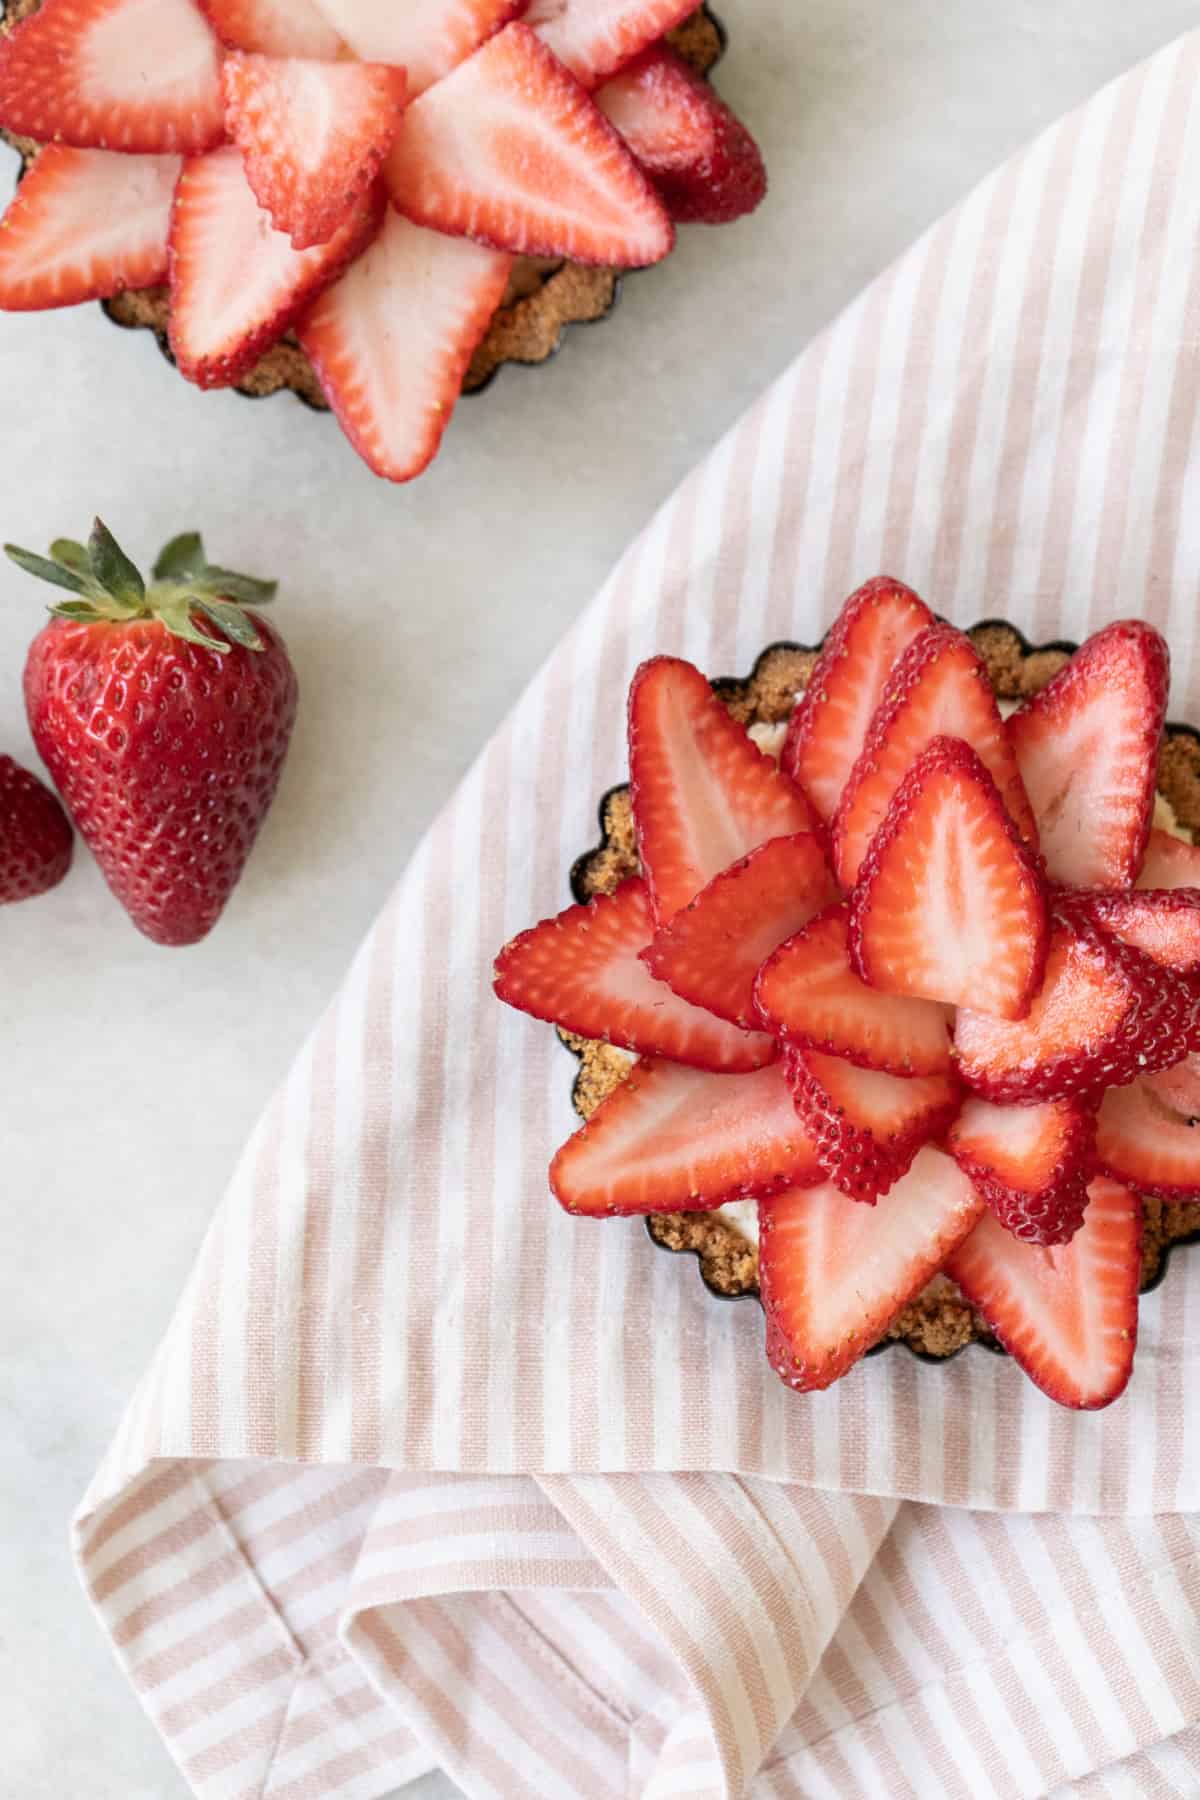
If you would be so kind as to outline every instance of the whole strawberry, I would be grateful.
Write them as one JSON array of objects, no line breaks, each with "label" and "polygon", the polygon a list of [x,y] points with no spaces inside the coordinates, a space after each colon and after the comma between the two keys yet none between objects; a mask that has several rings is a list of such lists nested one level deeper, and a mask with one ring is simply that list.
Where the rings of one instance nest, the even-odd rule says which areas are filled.
[{"label": "whole strawberry", "polygon": [[212,929],[237,881],[275,793],[295,718],[298,684],[282,639],[244,607],[270,601],[276,585],[208,565],[199,535],[187,533],[165,546],[148,585],[98,519],[86,547],[66,539],[52,544],[49,560],[6,545],[7,554],[23,569],[68,591],[30,647],[24,681],[27,712],[35,744],[110,887],[140,931],[162,945],[194,944]]},{"label": "whole strawberry", "polygon": [[58,800],[42,782],[7,755],[0,755],[0,903],[24,900],[48,891],[63,879],[69,867],[73,848],[73,834],[68,820]]}]

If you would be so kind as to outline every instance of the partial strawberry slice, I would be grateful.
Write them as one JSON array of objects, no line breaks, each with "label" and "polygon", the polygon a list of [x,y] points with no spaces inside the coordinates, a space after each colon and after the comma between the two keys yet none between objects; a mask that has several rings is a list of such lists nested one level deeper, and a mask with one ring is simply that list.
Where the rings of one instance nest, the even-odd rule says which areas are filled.
[{"label": "partial strawberry slice", "polygon": [[520,934],[501,951],[495,966],[496,995],[518,1009],[589,1038],[597,1038],[646,1055],[655,1055],[715,1071],[746,1071],[772,1061],[776,1046],[763,1032],[743,1030],[695,1006],[653,977],[640,955],[655,927],[645,882],[631,878],[612,895],[572,907]]},{"label": "partial strawberry slice", "polygon": [[658,656],[643,664],[634,676],[629,695],[629,749],[632,801],[641,859],[659,924],[665,924],[719,873],[771,838],[810,832],[817,821],[802,794],[731,717],[703,675],[690,662]]},{"label": "partial strawberry slice", "polygon": [[779,1062],[749,1074],[711,1074],[668,1062],[642,1061],[597,1109],[589,1121],[559,1149],[550,1167],[550,1187],[567,1211],[594,1216],[709,1209],[729,1201],[823,1180],[823,1173],[796,1113]]},{"label": "partial strawberry slice", "polygon": [[223,136],[218,44],[192,0],[43,0],[43,4],[0,41],[0,126],[46,143],[147,154],[194,154],[218,144]]},{"label": "partial strawberry slice", "polygon": [[395,0],[315,0],[331,28],[365,61],[403,67],[407,71],[409,96],[416,96],[445,76],[523,8],[519,0]]},{"label": "partial strawberry slice", "polygon": [[1170,1201],[1200,1200],[1200,1128],[1188,1100],[1172,1096],[1163,1087],[1164,1075],[1109,1089],[1105,1095],[1098,1114],[1096,1152],[1098,1162],[1117,1180],[1127,1181],[1139,1191]]},{"label": "partial strawberry slice", "polygon": [[525,18],[559,59],[588,87],[627,64],[642,50],[676,26],[694,10],[692,0],[531,0]]},{"label": "partial strawberry slice", "polygon": [[946,1136],[946,1148],[965,1171],[1004,1227],[1025,1242],[1048,1244],[1070,1241],[1084,1216],[1095,1135],[1095,1115],[1077,1101],[1064,1099],[1039,1105],[998,1107],[977,1098],[968,1099]]},{"label": "partial strawberry slice", "polygon": [[223,44],[230,48],[275,57],[294,57],[330,61],[337,60],[343,48],[341,41],[312,0],[197,0]]},{"label": "partial strawberry slice", "polygon": [[1159,965],[1180,972],[1200,972],[1200,888],[1178,887],[1114,892],[1083,890],[1060,892],[1055,899],[1056,910],[1063,915],[1101,929],[1138,948]]},{"label": "partial strawberry slice", "polygon": [[904,1077],[950,1073],[953,1067],[949,1030],[952,1018],[949,1009],[931,1002],[886,995],[864,984],[850,966],[846,906],[836,905],[817,917],[770,955],[758,975],[755,992],[758,1016],[769,1031],[794,1043],[865,1067]]},{"label": "partial strawberry slice", "polygon": [[782,768],[799,784],[825,822],[833,819],[887,681],[899,657],[916,637],[935,623],[933,613],[909,587],[884,575],[871,579],[850,596],[828,634],[807,685],[793,713],[782,756]]},{"label": "partial strawberry slice", "polygon": [[1192,1052],[1181,1061],[1158,1073],[1143,1077],[1141,1081],[1149,1093],[1158,1097],[1167,1107],[1187,1121],[1200,1121],[1200,1053]]},{"label": "partial strawberry slice", "polygon": [[346,436],[375,473],[391,481],[408,481],[420,473],[434,457],[459,395],[468,363],[504,294],[513,260],[506,255],[414,226],[389,208],[377,238],[338,282],[328,289],[300,322],[297,333]]},{"label": "partial strawberry slice", "polygon": [[570,257],[573,261],[627,267],[657,262],[673,248],[673,227],[652,187],[602,113],[525,24],[510,24],[410,106],[386,168],[395,207],[414,222],[522,254]]},{"label": "partial strawberry slice", "polygon": [[801,1122],[816,1147],[817,1158],[829,1179],[845,1194],[872,1205],[900,1179],[923,1144],[941,1135],[957,1112],[962,1096],[957,1079],[947,1075],[901,1078],[806,1049],[788,1047],[783,1064]]},{"label": "partial strawberry slice", "polygon": [[170,343],[181,373],[201,387],[225,386],[237,381],[292,324],[319,291],[334,279],[373,237],[385,204],[378,188],[360,197],[350,217],[326,244],[298,252],[260,208],[248,184],[239,150],[227,147],[185,164],[177,189],[171,229],[171,284]]},{"label": "partial strawberry slice", "polygon": [[767,177],[760,150],[744,125],[682,58],[663,44],[648,49],[595,92],[596,103],[615,128],[652,182],[672,218],[678,222],[725,223],[754,211],[766,193]]},{"label": "partial strawberry slice", "polygon": [[1007,731],[1038,825],[1048,873],[1057,881],[1085,887],[1113,889],[1130,885],[1141,866],[1153,813],[1156,774],[1169,682],[1169,651],[1160,633],[1140,621],[1120,621],[1105,628],[1088,640],[1049,685],[1008,720]]},{"label": "partial strawberry slice", "polygon": [[405,91],[404,71],[380,65],[268,57],[234,52],[226,57],[222,73],[227,129],[243,153],[247,180],[261,206],[270,214],[276,229],[289,235],[297,250],[327,242],[374,178],[398,129]]},{"label": "partial strawberry slice", "polygon": [[1126,1187],[1099,1176],[1090,1183],[1085,1220],[1068,1245],[1044,1246],[1022,1243],[987,1212],[946,1265],[946,1271],[1028,1376],[1055,1402],[1078,1409],[1101,1408],[1117,1398],[1128,1383],[1136,1344],[1140,1271],[1141,1207]]},{"label": "partial strawberry slice", "polygon": [[908,1173],[871,1209],[857,1207],[832,1184],[784,1193],[759,1202],[759,1277],[767,1324],[767,1355],[776,1372],[791,1387],[801,1392],[828,1387],[884,1335],[894,1319],[920,1292],[973,1229],[984,1212],[984,1203],[955,1162],[934,1147],[920,1149]]},{"label": "partial strawberry slice", "polygon": [[1007,1020],[1024,1017],[1044,974],[1047,939],[1046,901],[1038,869],[1011,820],[991,775],[970,745],[958,738],[938,737],[922,751],[901,782],[861,864],[849,914],[851,960],[863,979],[884,992],[975,1008]]},{"label": "partial strawberry slice", "polygon": [[716,876],[660,930],[642,956],[649,970],[681,996],[736,1024],[749,1027],[759,1024],[754,1002],[754,984],[760,965],[775,948],[838,894],[820,843],[810,833],[772,839]]},{"label": "partial strawberry slice", "polygon": [[178,157],[129,156],[48,145],[36,156],[0,224],[0,310],[19,311],[68,306],[154,285],[166,276],[168,235],[173,195],[182,162]]},{"label": "partial strawberry slice", "polygon": [[833,830],[834,865],[844,888],[853,887],[871,840],[882,823],[895,792],[915,760],[936,736],[964,738],[985,764],[1020,835],[1033,847],[1037,842],[1036,827],[982,660],[967,637],[951,626],[935,624],[911,642],[889,676],[836,813]]},{"label": "partial strawberry slice", "polygon": [[1137,949],[1105,934],[1053,919],[1044,984],[1024,1021],[1010,1022],[962,1007],[956,1016],[955,1037],[960,1072],[969,1085],[993,1102],[1024,1104],[1069,1097],[1095,1101],[1104,1088],[1129,1083],[1138,1073],[1154,1073],[1183,1059],[1195,1004],[1186,983],[1168,974]]},{"label": "partial strawberry slice", "polygon": [[1146,852],[1136,884],[1137,889],[1172,889],[1180,887],[1200,887],[1200,849],[1169,832],[1155,828],[1150,831]]}]

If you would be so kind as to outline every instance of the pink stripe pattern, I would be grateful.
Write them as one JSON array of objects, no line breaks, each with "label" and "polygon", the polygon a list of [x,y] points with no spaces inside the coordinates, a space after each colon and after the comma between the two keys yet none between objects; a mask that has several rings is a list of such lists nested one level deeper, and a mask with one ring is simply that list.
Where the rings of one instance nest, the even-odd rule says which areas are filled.
[{"label": "pink stripe pattern", "polygon": [[1200,1415],[1200,1253],[1181,1255],[1144,1306],[1136,1375],[1123,1401],[1097,1417],[1054,1409],[1007,1363],[975,1349],[941,1367],[890,1354],[863,1363],[827,1394],[795,1397],[765,1367],[757,1309],[713,1303],[688,1263],[661,1256],[635,1224],[573,1222],[552,1206],[543,1171],[571,1124],[569,1061],[546,1030],[490,1001],[490,957],[506,936],[564,905],[569,862],[592,837],[597,796],[624,776],[624,694],[634,667],[655,650],[688,656],[714,673],[742,672],[771,640],[817,641],[848,588],[887,566],[960,624],[1001,614],[1032,637],[1079,637],[1121,613],[1152,618],[1173,644],[1172,716],[1200,721],[1196,580],[1200,539],[1199,31],[1115,83],[985,182],[807,348],[652,521],[477,762],[422,846],[249,1144],[167,1332],[74,1521],[76,1559],[104,1631],[192,1790],[204,1800],[375,1800],[438,1764],[475,1800],[875,1800],[1109,1800],[1200,1793]]}]

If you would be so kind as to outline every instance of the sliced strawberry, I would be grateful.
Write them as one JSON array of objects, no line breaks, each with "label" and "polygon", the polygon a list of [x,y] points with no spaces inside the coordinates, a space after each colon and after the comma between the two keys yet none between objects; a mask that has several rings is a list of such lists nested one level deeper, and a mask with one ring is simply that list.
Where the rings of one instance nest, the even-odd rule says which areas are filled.
[{"label": "sliced strawberry", "polygon": [[496,31],[522,10],[522,0],[408,0],[400,5],[396,0],[315,0],[330,26],[358,56],[366,61],[403,67],[407,72],[410,97],[418,94],[444,77]]},{"label": "sliced strawberry", "polygon": [[1060,1098],[1096,1099],[1105,1087],[1124,1084],[1140,1073],[1158,1071],[1183,1059],[1195,1004],[1185,982],[1168,975],[1140,951],[1102,933],[1054,919],[1052,923],[1044,984],[1024,1021],[1010,1022],[962,1007],[956,1016],[955,1039],[960,1071],[967,1083],[993,1102],[1025,1104]]},{"label": "sliced strawberry", "polygon": [[332,281],[371,239],[385,206],[378,188],[362,196],[348,220],[326,244],[298,252],[260,208],[248,184],[239,150],[227,147],[185,164],[177,189],[171,229],[171,288],[170,343],[181,373],[201,387],[225,386],[237,381],[290,326],[320,290]]},{"label": "sliced strawberry", "polygon": [[888,678],[837,811],[833,829],[834,866],[844,887],[853,887],[871,840],[883,821],[894,794],[912,764],[933,739],[942,735],[966,740],[985,764],[1019,833],[1031,845],[1036,845],[1036,828],[983,662],[967,637],[949,625],[933,625],[910,643]]},{"label": "sliced strawberry", "polygon": [[851,960],[863,979],[884,992],[974,1008],[1007,1020],[1025,1016],[1044,973],[1048,927],[1045,895],[1037,866],[1014,826],[991,775],[971,746],[960,738],[937,737],[920,754],[894,792],[890,806],[861,863],[849,913]]},{"label": "sliced strawberry", "polygon": [[589,86],[627,64],[642,50],[676,26],[695,9],[691,0],[531,0],[525,19],[578,79]]},{"label": "sliced strawberry", "polygon": [[643,957],[650,971],[683,997],[736,1024],[748,1027],[759,1024],[754,1001],[754,983],[761,963],[781,943],[838,894],[820,843],[810,833],[770,840],[716,876],[654,936]]},{"label": "sliced strawberry", "polygon": [[673,227],[651,185],[598,108],[526,25],[510,24],[410,106],[387,164],[387,179],[397,209],[417,223],[523,254],[570,257],[573,261],[630,267],[657,262],[673,248]]},{"label": "sliced strawberry", "polygon": [[804,1392],[829,1386],[882,1337],[894,1319],[921,1291],[974,1228],[984,1211],[984,1203],[955,1162],[934,1147],[920,1149],[909,1172],[871,1209],[857,1207],[832,1184],[784,1193],[759,1202],[759,1276],[767,1324],[767,1355],[776,1372],[792,1388]]},{"label": "sliced strawberry", "polygon": [[27,172],[0,224],[0,310],[20,311],[67,306],[154,285],[165,277],[172,198],[182,162],[178,157],[131,156],[50,145],[42,149]]},{"label": "sliced strawberry", "polygon": [[921,1145],[942,1134],[957,1112],[962,1096],[957,1080],[947,1075],[900,1078],[810,1050],[790,1047],[785,1054],[784,1068],[802,1124],[816,1146],[816,1156],[829,1179],[851,1198],[872,1204],[905,1174]]},{"label": "sliced strawberry", "polygon": [[776,1053],[772,1040],[759,1031],[744,1031],[680,997],[652,975],[640,955],[655,927],[645,881],[634,879],[625,881],[615,894],[573,907],[519,935],[501,951],[495,966],[495,992],[512,1006],[589,1038],[598,1038],[634,1051],[717,1071],[745,1071],[769,1063]]},{"label": "sliced strawberry", "polygon": [[260,205],[269,213],[276,229],[289,235],[295,248],[302,249],[327,242],[375,177],[399,125],[405,90],[404,71],[380,65],[268,57],[234,52],[225,58],[222,75],[228,133],[243,153],[247,179]]},{"label": "sliced strawberry", "polygon": [[1100,1176],[1090,1183],[1085,1220],[1068,1245],[1044,1246],[1022,1243],[988,1213],[946,1264],[946,1271],[1030,1378],[1052,1399],[1072,1408],[1095,1409],[1116,1400],[1129,1381],[1136,1342],[1140,1268],[1141,1207],[1127,1188]]},{"label": "sliced strawberry", "polygon": [[952,1070],[949,1009],[935,1003],[884,994],[862,982],[850,965],[846,908],[839,904],[822,913],[770,955],[759,972],[755,989],[758,1016],[769,1031],[796,1044],[872,1069],[900,1076],[947,1074]]},{"label": "sliced strawberry", "polygon": [[46,143],[147,154],[197,153],[218,144],[223,136],[218,43],[192,0],[43,0],[43,4],[0,40],[0,126]]},{"label": "sliced strawberry", "polygon": [[1136,884],[1138,889],[1172,889],[1180,887],[1200,887],[1200,849],[1169,832],[1155,828],[1150,831],[1146,852]]},{"label": "sliced strawberry", "polygon": [[1105,1095],[1098,1115],[1096,1153],[1098,1161],[1115,1179],[1128,1182],[1139,1191],[1170,1201],[1200,1200],[1200,1126],[1191,1110],[1191,1101],[1164,1088],[1162,1075],[1111,1088]]},{"label": "sliced strawberry", "polygon": [[468,363],[504,294],[513,260],[507,255],[414,226],[389,208],[377,238],[338,282],[328,289],[301,321],[297,332],[345,435],[375,473],[393,481],[408,481],[420,473],[435,455],[459,394]]},{"label": "sliced strawberry", "polygon": [[1160,1072],[1142,1078],[1142,1083],[1149,1093],[1158,1097],[1169,1109],[1178,1114],[1186,1121],[1200,1121],[1200,1053],[1191,1052],[1183,1060]]},{"label": "sliced strawberry", "polygon": [[1113,892],[1082,890],[1067,891],[1056,896],[1056,909],[1061,913],[1109,933],[1139,949],[1159,965],[1180,972],[1200,972],[1200,888],[1180,887]]},{"label": "sliced strawberry", "polygon": [[793,713],[782,756],[782,767],[806,793],[823,820],[832,821],[887,681],[898,659],[912,641],[935,622],[932,612],[909,587],[884,575],[870,580],[849,597],[828,634],[807,685]]},{"label": "sliced strawberry", "polygon": [[965,1171],[1005,1228],[1024,1241],[1043,1244],[1067,1242],[1074,1234],[1084,1216],[1095,1136],[1095,1115],[1076,1100],[1059,1100],[1038,1105],[1000,1107],[976,1098],[968,1099],[946,1135],[946,1148]]},{"label": "sliced strawberry", "polygon": [[1141,865],[1152,820],[1157,767],[1169,682],[1169,651],[1160,633],[1140,621],[1120,621],[1105,628],[1088,640],[1049,685],[1007,721],[1008,734],[1037,822],[1048,873],[1058,881],[1084,887],[1116,889],[1132,883]]},{"label": "sliced strawberry", "polygon": [[690,662],[658,656],[643,664],[634,676],[629,698],[629,753],[633,810],[641,859],[659,923],[664,924],[693,899],[712,878],[772,838],[810,832],[816,819],[802,794],[730,716],[702,674]]},{"label": "sliced strawberry", "polygon": [[611,122],[653,184],[672,218],[678,222],[725,223],[754,211],[766,193],[767,177],[760,150],[743,124],[681,57],[662,43],[648,49],[595,92],[596,104]]},{"label": "sliced strawberry", "polygon": [[815,1152],[798,1119],[779,1062],[749,1074],[712,1074],[668,1062],[642,1061],[597,1109],[588,1122],[559,1149],[550,1167],[550,1187],[567,1211],[595,1216],[708,1209],[740,1197],[760,1195],[824,1179]]},{"label": "sliced strawberry", "polygon": [[337,60],[343,48],[340,38],[311,0],[197,0],[223,45],[230,48],[275,57],[294,57],[332,61]]}]

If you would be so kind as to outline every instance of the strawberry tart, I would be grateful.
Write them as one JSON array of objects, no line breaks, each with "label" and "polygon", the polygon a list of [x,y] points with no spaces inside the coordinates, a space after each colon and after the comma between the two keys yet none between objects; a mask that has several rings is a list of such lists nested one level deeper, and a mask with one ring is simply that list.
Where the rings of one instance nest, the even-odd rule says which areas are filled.
[{"label": "strawberry tart", "polygon": [[25,311],[103,300],[119,322],[153,327],[187,380],[264,394],[284,385],[333,410],[352,445],[379,476],[406,482],[429,465],[461,391],[480,386],[501,362],[543,360],[569,320],[600,317],[612,300],[617,272],[656,263],[672,250],[677,223],[726,223],[755,208],[766,190],[762,159],[750,135],[702,77],[721,49],[716,25],[689,0],[431,0],[401,8],[375,0],[10,0],[0,42],[0,130],[24,155],[27,171],[0,225],[0,310]]},{"label": "strawberry tart", "polygon": [[721,1295],[759,1294],[765,1311],[767,1357],[796,1391],[827,1387],[870,1350],[893,1339],[940,1358],[975,1340],[1009,1352],[1048,1397],[1073,1408],[1103,1407],[1123,1392],[1133,1365],[1140,1290],[1159,1274],[1170,1245],[1200,1231],[1200,854],[1200,736],[1165,722],[1169,658],[1160,634],[1136,620],[1112,623],[1083,645],[1030,649],[1009,625],[986,623],[965,633],[943,623],[902,583],[880,577],[851,596],[819,652],[774,645],[745,682],[710,682],[686,661],[658,656],[636,671],[629,700],[629,782],[601,802],[603,840],[572,871],[577,905],[521,934],[499,953],[494,982],[501,1000],[556,1026],[581,1059],[574,1100],[586,1123],[554,1155],[549,1185],[576,1219],[643,1216],[660,1245],[698,1254],[707,1284]]}]

